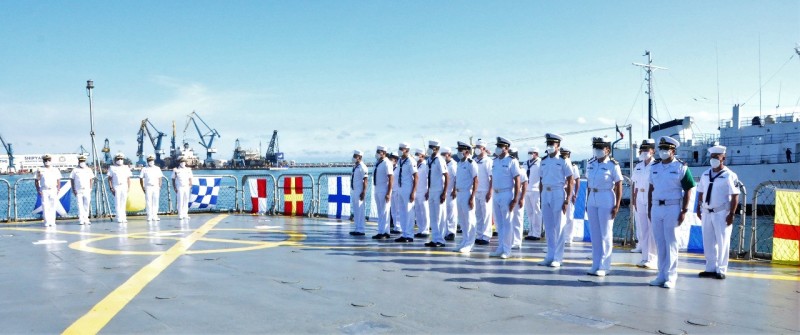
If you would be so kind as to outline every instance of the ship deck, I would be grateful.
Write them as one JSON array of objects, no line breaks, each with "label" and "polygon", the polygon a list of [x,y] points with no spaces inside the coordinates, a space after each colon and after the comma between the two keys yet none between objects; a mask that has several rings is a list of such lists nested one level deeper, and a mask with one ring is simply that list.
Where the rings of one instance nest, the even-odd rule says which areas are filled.
[{"label": "ship deck", "polygon": [[159,225],[150,225],[141,218],[132,218],[125,228],[107,221],[79,227],[75,221],[60,221],[56,229],[45,229],[39,222],[0,226],[0,274],[4,292],[0,310],[0,333],[201,333],[340,333],[351,334],[400,333],[620,333],[800,333],[800,269],[755,262],[732,261],[727,280],[697,278],[704,261],[700,255],[681,254],[678,287],[671,289],[647,286],[655,271],[633,267],[640,255],[615,247],[613,272],[605,278],[588,277],[590,244],[578,242],[567,248],[565,264],[558,270],[535,265],[544,255],[545,242],[527,242],[507,260],[487,257],[496,245],[478,246],[468,255],[425,248],[419,240],[408,245],[349,236],[350,223],[324,219],[215,214],[196,214],[184,225],[176,217],[163,216]]}]

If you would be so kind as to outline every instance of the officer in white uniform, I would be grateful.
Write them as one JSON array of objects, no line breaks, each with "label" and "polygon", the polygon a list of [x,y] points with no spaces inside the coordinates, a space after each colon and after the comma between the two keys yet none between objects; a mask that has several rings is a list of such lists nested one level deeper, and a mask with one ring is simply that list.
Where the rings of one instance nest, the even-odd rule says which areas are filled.
[{"label": "officer in white uniform", "polygon": [[519,201],[520,172],[519,163],[510,156],[509,149],[512,143],[508,140],[502,137],[497,137],[495,153],[498,156],[493,165],[492,174],[494,196],[493,203],[493,209],[495,216],[495,222],[498,233],[498,246],[496,250],[489,255],[493,257],[499,257],[505,259],[510,256],[513,236],[511,219],[512,213]]},{"label": "officer in white uniform", "polygon": [[492,196],[492,176],[493,160],[486,146],[487,142],[481,139],[478,139],[475,146],[474,153],[474,160],[478,166],[478,187],[476,195],[476,239],[475,244],[480,245],[488,245],[492,235],[492,219],[493,215]]},{"label": "officer in white uniform", "polygon": [[92,185],[95,175],[92,169],[88,167],[86,162],[87,158],[83,155],[78,157],[79,167],[74,169],[71,173],[70,178],[72,181],[72,191],[76,198],[76,202],[78,207],[79,225],[90,225],[91,223],[89,219],[91,212],[91,199]]},{"label": "officer in white uniform", "polygon": [[478,186],[478,166],[472,158],[472,147],[468,144],[458,140],[457,147],[459,156],[458,171],[455,175],[455,186],[457,194],[457,202],[458,220],[462,233],[462,239],[459,245],[454,251],[461,253],[469,253],[474,245],[476,232],[475,199]]},{"label": "officer in white uniform", "polygon": [[187,161],[186,157],[181,156],[179,162],[180,162],[178,167],[173,169],[172,179],[174,190],[177,194],[178,212],[179,219],[184,220],[189,220],[188,209],[191,189],[193,182],[193,173],[190,167],[187,166]]},{"label": "officer in white uniform", "polygon": [[[522,249],[522,245],[524,225],[524,214],[525,200],[528,188],[529,182],[526,171],[525,172],[521,166],[520,168],[520,181],[518,193],[518,201],[512,212],[512,244],[511,249],[515,248]],[[517,164],[520,165],[517,148],[511,147],[510,152],[512,157]]]},{"label": "officer in white uniform", "polygon": [[162,179],[164,176],[161,170],[161,168],[155,165],[155,158],[152,154],[147,157],[147,166],[142,169],[140,175],[140,184],[145,193],[147,220],[151,222],[160,221],[158,215],[160,202],[159,201],[162,184]]},{"label": "officer in white uniform", "polygon": [[388,156],[392,164],[393,177],[394,181],[392,188],[392,194],[390,202],[390,212],[391,216],[390,225],[390,234],[402,234],[402,225],[400,222],[400,211],[401,204],[398,179],[398,155],[394,152],[389,152]]},{"label": "officer in white uniform", "polygon": [[449,182],[450,177],[445,164],[445,159],[439,155],[440,145],[438,140],[429,140],[428,153],[429,159],[428,164],[429,168],[428,173],[428,191],[426,198],[429,204],[431,232],[431,240],[424,245],[428,247],[445,247],[444,235],[446,231],[445,218],[445,204],[446,192],[445,187]]},{"label": "officer in white uniform", "polygon": [[354,165],[351,176],[351,193],[351,208],[355,225],[354,231],[350,232],[350,235],[355,236],[365,236],[365,227],[366,221],[365,217],[366,213],[365,204],[367,184],[368,174],[367,166],[363,162],[363,152],[359,150],[353,150],[352,161]]},{"label": "officer in white uniform", "polygon": [[38,169],[35,181],[35,185],[38,193],[41,198],[42,208],[42,214],[45,227],[52,227],[56,225],[56,204],[59,200],[58,195],[60,188],[60,181],[61,175],[60,171],[51,164],[51,157],[48,153],[42,156],[44,167]]},{"label": "officer in white uniform", "polygon": [[562,218],[566,213],[569,201],[572,196],[573,184],[573,172],[570,160],[562,158],[559,154],[559,150],[562,138],[559,134],[546,133],[547,155],[542,159],[540,171],[541,176],[540,185],[542,213],[547,243],[547,253],[544,261],[539,265],[554,267],[561,267],[565,245],[564,222]]},{"label": "officer in white uniform", "polygon": [[415,160],[410,156],[410,147],[408,143],[399,143],[399,154],[397,172],[395,175],[397,179],[398,188],[398,204],[399,220],[395,222],[401,226],[402,236],[396,239],[395,242],[413,242],[414,236],[414,207],[417,191],[416,191],[418,180],[418,172]]},{"label": "officer in white uniform", "polygon": [[539,156],[539,149],[535,147],[531,147],[528,151],[528,158],[523,167],[526,176],[528,180],[528,186],[525,195],[525,210],[529,224],[529,228],[527,236],[525,236],[525,240],[529,240],[536,241],[541,239],[542,227],[542,218],[539,187],[540,181],[540,173],[541,159]]},{"label": "officer in white uniform", "polygon": [[127,197],[132,173],[128,165],[124,165],[124,161],[125,157],[122,153],[118,153],[115,157],[115,165],[108,167],[108,180],[111,193],[115,196],[115,207],[118,223],[127,223],[126,211],[127,209]]},{"label": "officer in white uniform", "polygon": [[610,143],[599,137],[595,137],[592,142],[593,152],[593,158],[588,161],[587,170],[587,186],[588,190],[587,201],[587,208],[592,245],[592,266],[588,273],[590,275],[603,277],[610,271],[613,246],[613,224],[621,203],[622,195],[622,175],[620,167],[617,161],[610,157]]},{"label": "officer in white uniform", "polygon": [[635,221],[638,244],[631,252],[642,252],[641,260],[636,266],[643,268],[655,268],[657,259],[656,255],[657,251],[653,235],[652,226],[648,214],[648,195],[650,169],[655,160],[653,156],[654,152],[655,142],[653,139],[645,139],[639,147],[639,162],[635,167],[631,178],[633,183],[632,200],[635,210]]},{"label": "officer in white uniform", "polygon": [[680,225],[683,221],[688,210],[690,194],[690,190],[696,186],[691,173],[686,164],[675,158],[676,149],[680,144],[677,140],[663,135],[659,140],[658,154],[661,161],[654,163],[651,167],[650,178],[648,213],[650,219],[657,248],[658,266],[658,276],[650,282],[650,286],[660,286],[666,288],[671,288],[675,286],[678,275],[678,242],[676,236]]},{"label": "officer in white uniform", "polygon": [[[580,171],[577,165],[573,164],[569,164],[572,172],[573,185],[572,190],[572,196],[568,198],[569,201],[566,212],[563,217],[565,223],[563,229],[565,237],[564,238],[566,246],[570,246],[573,241],[575,233],[575,218],[574,214],[575,210],[575,203],[577,198],[577,194],[580,182]],[[561,147],[560,150],[561,156],[566,160],[571,160],[571,151],[565,147]]]},{"label": "officer in white uniform", "polygon": [[376,161],[373,174],[373,199],[375,199],[377,210],[378,232],[371,238],[376,239],[386,239],[390,238],[389,229],[389,221],[393,184],[393,169],[391,161],[387,156],[387,148],[384,146],[377,146],[375,155]]},{"label": "officer in white uniform", "polygon": [[448,147],[444,147],[442,150],[442,156],[444,157],[449,177],[447,187],[446,185],[447,195],[445,205],[446,209],[445,214],[446,230],[444,239],[447,241],[454,241],[457,230],[457,216],[456,189],[455,184],[457,176],[458,166],[456,160],[452,159],[452,150]]},{"label": "officer in white uniform", "polygon": [[425,196],[428,191],[428,166],[424,150],[420,149],[415,149],[415,155],[417,167],[417,184],[415,202],[414,207],[416,224],[418,232],[413,236],[417,238],[425,238],[429,237],[430,226],[429,215],[429,206]]},{"label": "officer in white uniform", "polygon": [[726,147],[718,145],[707,149],[711,156],[710,163],[712,167],[701,175],[698,192],[701,192],[698,197],[696,212],[702,221],[703,245],[706,262],[705,270],[699,273],[699,277],[725,279],[729,258],[732,225],[739,199],[738,176],[725,166],[726,152]]}]

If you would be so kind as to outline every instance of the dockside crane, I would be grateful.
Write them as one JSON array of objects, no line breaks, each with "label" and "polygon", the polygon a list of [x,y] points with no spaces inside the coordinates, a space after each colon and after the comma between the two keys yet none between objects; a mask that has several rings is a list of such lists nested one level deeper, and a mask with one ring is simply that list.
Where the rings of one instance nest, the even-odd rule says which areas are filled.
[{"label": "dockside crane", "polygon": [[245,150],[241,148],[240,141],[238,138],[235,141],[235,147],[232,160],[232,165],[235,167],[244,167],[245,165],[245,161],[246,155]]},{"label": "dockside crane", "polygon": [[7,172],[9,173],[16,172],[16,169],[14,163],[13,148],[11,143],[6,143],[1,134],[0,137],[0,143],[2,143],[3,148],[6,153],[7,154],[9,163]]},{"label": "dockside crane", "polygon": [[279,162],[284,160],[284,154],[279,151],[278,142],[278,131],[274,129],[265,157],[267,164],[271,166],[278,166]]},{"label": "dockside crane", "polygon": [[[206,163],[213,163],[212,155],[218,150],[212,146],[215,138],[221,137],[217,130],[212,128],[194,111],[188,116],[188,117],[184,132],[185,133],[191,123],[194,126],[197,132],[200,137],[200,143],[206,150],[207,157],[206,158]],[[197,122],[198,119],[203,125],[206,129],[205,133],[201,129]]]},{"label": "dockside crane", "polygon": [[101,152],[103,152],[105,164],[110,166],[111,162],[111,152],[110,148],[109,139],[106,138],[104,141],[104,145],[102,149],[101,148]]},{"label": "dockside crane", "polygon": [[147,119],[142,120],[137,140],[138,144],[137,156],[139,157],[138,165],[145,166],[146,163],[144,159],[143,145],[145,134],[149,138],[150,142],[154,149],[155,153],[155,164],[160,167],[164,167],[164,162],[161,157],[164,153],[162,146],[163,138],[167,135],[159,130]]}]

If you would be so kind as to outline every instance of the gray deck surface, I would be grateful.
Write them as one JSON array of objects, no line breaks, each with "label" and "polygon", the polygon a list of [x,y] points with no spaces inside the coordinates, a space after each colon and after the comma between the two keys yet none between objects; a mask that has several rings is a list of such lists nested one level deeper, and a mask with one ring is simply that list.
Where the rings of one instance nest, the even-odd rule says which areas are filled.
[{"label": "gray deck surface", "polygon": [[[496,245],[476,246],[471,255],[454,254],[451,242],[445,250],[430,251],[419,239],[409,245],[370,239],[375,226],[368,226],[368,237],[349,237],[350,223],[331,220],[264,216],[203,214],[192,216],[190,223],[181,226],[177,218],[164,216],[158,226],[150,225],[141,218],[131,218],[125,229],[115,223],[98,221],[86,228],[73,221],[60,221],[56,229],[47,230],[38,223],[0,226],[0,273],[4,298],[0,300],[0,333],[60,333],[72,325],[77,333],[213,333],[334,333],[357,334],[392,333],[606,333],[611,334],[673,332],[730,334],[735,333],[800,333],[800,273],[799,268],[733,261],[726,280],[697,278],[704,264],[700,255],[681,255],[681,274],[676,288],[668,289],[647,286],[655,271],[633,267],[640,256],[616,247],[610,276],[599,278],[584,275],[589,266],[590,244],[578,242],[567,248],[565,265],[558,270],[535,265],[544,255],[545,242],[528,242],[508,260],[487,257]],[[120,289],[125,283],[142,285],[141,291]],[[185,253],[176,244],[196,240]],[[168,253],[177,257],[172,264],[159,261]],[[110,306],[117,308],[118,312],[102,309]]]}]

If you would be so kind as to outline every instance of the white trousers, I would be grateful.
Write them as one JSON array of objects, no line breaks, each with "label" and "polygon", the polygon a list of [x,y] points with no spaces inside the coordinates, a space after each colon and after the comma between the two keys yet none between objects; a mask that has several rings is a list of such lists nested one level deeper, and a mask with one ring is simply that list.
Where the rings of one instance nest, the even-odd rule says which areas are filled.
[{"label": "white trousers", "polygon": [[401,195],[399,190],[393,190],[391,197],[390,213],[394,224],[393,230],[399,231],[403,230],[402,224],[401,213],[402,202],[400,199]]},{"label": "white trousers", "polygon": [[445,214],[447,230],[443,233],[446,235],[451,234],[455,234],[457,231],[457,208],[456,199],[452,199],[452,189],[449,189],[447,193],[445,204],[446,208]]},{"label": "white trousers", "polygon": [[90,223],[89,217],[91,214],[91,190],[87,189],[88,190],[81,190],[77,191],[76,198],[76,202],[78,206],[78,214],[80,223]]},{"label": "white trousers", "polygon": [[637,246],[641,249],[641,261],[648,262],[657,262],[657,248],[656,246],[651,222],[647,214],[647,208],[648,206],[647,201],[641,202],[637,199],[637,204],[635,214],[638,242]]},{"label": "white trousers", "polygon": [[[128,189],[127,185],[120,186],[119,185],[114,187],[115,189],[115,209],[117,217],[117,222],[120,223],[127,222],[127,199]],[[187,198],[187,204],[188,202],[188,196]]]},{"label": "white trousers", "polygon": [[389,221],[391,202],[386,202],[386,190],[382,190],[376,189],[373,195],[375,199],[377,212],[376,216],[378,225],[378,234],[384,234],[389,233]]},{"label": "white trousers", "polygon": [[493,206],[491,200],[487,202],[486,197],[488,191],[477,191],[475,199],[476,225],[476,233],[477,239],[488,241],[492,238],[492,228]]},{"label": "white trousers", "polygon": [[563,215],[564,221],[565,222],[563,230],[565,244],[567,242],[573,242],[574,237],[575,233],[575,221],[574,217],[575,205],[570,199],[570,201],[567,207],[566,214]]},{"label": "white trousers", "polygon": [[702,225],[703,245],[706,262],[705,271],[725,274],[727,271],[730,249],[730,241],[733,225],[728,226],[726,222],[726,218],[729,213],[729,209],[717,212],[711,213],[703,209]]},{"label": "white trousers", "polygon": [[[524,226],[524,208],[526,204],[523,200],[523,206],[515,206],[512,212],[512,216],[511,220],[512,224],[512,246],[521,246],[522,244]],[[527,193],[526,196],[527,199]]]},{"label": "white trousers", "polygon": [[678,225],[678,219],[681,209],[679,205],[664,205],[666,206],[653,205],[651,212],[651,220],[654,238],[657,246],[658,268],[658,275],[656,279],[660,281],[666,281],[675,284],[678,276],[677,270],[678,266],[678,243],[677,239]]},{"label": "white trousers", "polygon": [[[457,193],[457,198],[458,222],[462,231],[462,240],[456,249],[464,249],[471,250],[474,245],[476,234],[476,223],[475,208],[470,208],[469,203],[469,199],[471,194],[471,190],[465,190],[465,191]],[[478,198],[474,200],[477,202]]]},{"label": "white trousers", "polygon": [[435,190],[431,189],[429,192],[428,202],[429,208],[431,231],[431,241],[434,242],[444,243],[444,232],[446,231],[445,220],[445,204],[440,204],[440,198],[443,190]]},{"label": "white trousers", "polygon": [[147,220],[150,221],[154,220],[158,217],[159,208],[160,188],[156,185],[154,186],[146,186],[145,195],[146,208]]},{"label": "white trousers", "polygon": [[498,246],[495,252],[509,254],[511,253],[512,240],[513,236],[511,218],[512,214],[509,210],[509,206],[513,198],[513,194],[510,190],[505,192],[495,193],[493,199],[493,210],[495,214],[495,222],[498,235]]},{"label": "white trousers", "polygon": [[528,236],[541,237],[542,227],[542,216],[540,200],[540,192],[538,190],[527,190],[525,197],[525,210],[529,224]]},{"label": "white trousers", "polygon": [[613,225],[614,221],[611,217],[611,208],[603,207],[591,206],[587,209],[588,214],[592,251],[592,263],[591,272],[599,270],[610,271],[611,263],[611,259],[613,248]]},{"label": "white trousers", "polygon": [[179,187],[177,192],[178,210],[178,214],[180,219],[184,219],[189,217],[188,214],[189,201],[191,188],[189,187]]},{"label": "white trousers", "polygon": [[410,201],[411,189],[410,187],[407,188],[401,188],[398,193],[397,206],[398,204],[399,220],[395,221],[396,226],[400,226],[400,230],[402,231],[402,237],[409,238],[414,238],[414,202]]},{"label": "white trousers", "polygon": [[428,202],[425,198],[424,192],[422,193],[417,193],[415,200],[414,208],[416,224],[418,229],[418,233],[429,234],[430,227],[429,218],[429,207]]},{"label": "white trousers", "polygon": [[58,200],[58,189],[47,189],[49,190],[41,189],[42,193],[41,197],[42,203],[42,214],[45,226],[56,225],[56,203]]},{"label": "white trousers", "polygon": [[360,190],[353,190],[350,203],[355,225],[354,231],[364,233],[365,231],[365,202],[362,200],[360,200]]},{"label": "white trousers", "polygon": [[547,242],[547,253],[545,258],[545,262],[554,262],[552,261],[562,262],[565,246],[564,221],[562,221],[562,208],[565,198],[565,190],[561,187],[556,187],[551,188],[551,191],[543,190],[541,197],[543,222],[545,230],[545,235]]}]

